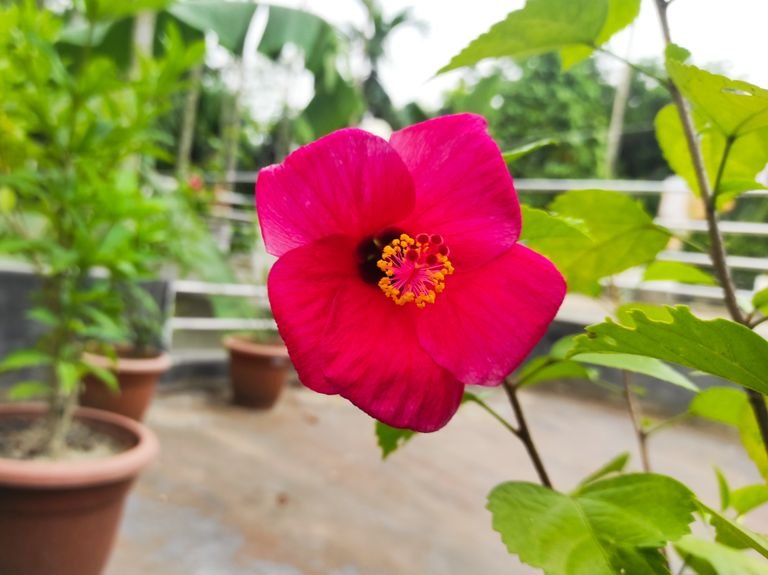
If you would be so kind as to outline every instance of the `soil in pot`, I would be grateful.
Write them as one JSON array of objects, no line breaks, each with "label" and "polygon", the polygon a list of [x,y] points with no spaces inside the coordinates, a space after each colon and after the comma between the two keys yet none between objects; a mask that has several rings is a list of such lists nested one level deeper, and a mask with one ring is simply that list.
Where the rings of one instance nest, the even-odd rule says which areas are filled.
[{"label": "soil in pot", "polygon": [[80,399],[81,405],[109,411],[129,417],[138,421],[142,421],[154,393],[157,381],[171,366],[170,356],[165,353],[142,355],[133,353],[129,350],[118,350],[118,357],[114,360],[108,357],[89,353],[84,356],[87,362],[111,371],[117,376],[119,390],[111,390],[99,379],[91,374],[83,379],[83,389]]},{"label": "soil in pot", "polygon": [[272,407],[276,402],[286,382],[290,369],[290,363],[286,347],[281,343],[258,343],[239,336],[225,338],[224,343],[229,353],[229,366],[233,397],[233,403],[243,406],[264,409]]},{"label": "soil in pot", "polygon": [[[38,435],[45,408],[40,405],[0,404],[0,433],[3,437],[2,449],[23,456],[27,459],[0,458],[0,572],[4,575],[99,575],[103,570],[112,547],[127,493],[136,476],[156,455],[158,448],[155,436],[141,424],[117,414],[82,408],[76,413],[76,423],[68,437],[68,445],[73,458],[47,462],[34,450],[23,452],[31,442],[30,435]],[[106,452],[117,452],[111,455],[101,456]]]}]

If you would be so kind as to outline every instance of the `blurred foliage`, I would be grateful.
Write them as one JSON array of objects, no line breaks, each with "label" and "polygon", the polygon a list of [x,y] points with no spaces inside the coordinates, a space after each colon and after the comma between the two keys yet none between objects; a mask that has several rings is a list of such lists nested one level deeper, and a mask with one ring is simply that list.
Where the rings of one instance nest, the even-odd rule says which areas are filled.
[{"label": "blurred foliage", "polygon": [[[561,73],[559,56],[551,54],[531,58],[519,63],[519,67],[497,66],[490,73],[465,79],[456,89],[446,94],[444,113],[467,111],[478,113],[488,118],[491,132],[504,151],[539,139],[552,139],[556,145],[546,147],[516,162],[513,170],[516,177],[575,178],[599,177],[605,151],[605,140],[614,90],[605,80],[592,59],[573,66],[566,74]],[[618,177],[657,178],[669,173],[654,138],[653,123],[656,112],[670,99],[663,89],[634,76],[625,123],[626,131],[618,166]]]},{"label": "blurred foliage", "polygon": [[[31,317],[47,327],[36,352],[51,368],[52,401],[57,413],[69,413],[61,405],[76,393],[80,376],[94,369],[82,361],[82,350],[92,342],[132,341],[136,345],[146,345],[161,329],[162,319],[136,284],[155,275],[167,262],[189,263],[191,254],[168,197],[150,184],[154,160],[166,156],[160,145],[168,136],[158,128],[157,119],[168,111],[173,94],[183,87],[183,74],[203,57],[203,44],[186,45],[176,28],[170,26],[162,36],[163,56],[156,58],[132,52],[130,70],[99,48],[103,30],[115,30],[116,22],[147,3],[87,1],[82,12],[59,14],[38,9],[33,1],[24,1],[0,11],[0,124],[0,187],[8,191],[0,219],[0,253],[32,263],[44,283]],[[72,43],[71,29],[84,25],[81,41]]]}]

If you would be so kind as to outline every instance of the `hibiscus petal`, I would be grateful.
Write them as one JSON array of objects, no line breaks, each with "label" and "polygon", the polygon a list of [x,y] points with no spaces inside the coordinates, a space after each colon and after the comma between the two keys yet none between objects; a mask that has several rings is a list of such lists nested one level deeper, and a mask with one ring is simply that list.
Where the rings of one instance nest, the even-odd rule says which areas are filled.
[{"label": "hibiscus petal", "polygon": [[521,363],[545,333],[561,304],[566,290],[565,282],[560,273],[548,259],[521,245],[516,245],[504,254],[472,272],[451,277],[434,305],[425,308],[418,321],[419,340],[435,361],[450,371],[462,382],[469,385],[494,385],[499,383]]},{"label": "hibiscus petal", "polygon": [[286,344],[292,361],[303,384],[316,391],[332,395],[338,392],[337,388],[325,378],[323,373],[322,336],[331,317],[329,310],[343,283],[360,282],[354,265],[355,245],[349,238],[332,236],[295,249],[280,257],[272,268],[268,280],[268,286],[270,302],[281,336]]},{"label": "hibiscus petal", "polygon": [[416,204],[413,212],[404,223],[404,229],[410,233],[442,234],[451,250],[451,258],[457,269],[468,269],[484,263],[511,247],[519,236],[521,225],[520,207],[510,174],[501,156],[499,148],[487,132],[485,119],[468,113],[441,117],[408,127],[393,134],[390,141],[411,171],[416,191]]},{"label": "hibiscus petal", "polygon": [[295,151],[281,164],[268,167],[260,171],[256,186],[256,202],[260,224],[268,253],[279,256],[294,248],[333,234],[342,234],[358,238],[374,234],[408,214],[414,205],[413,182],[401,158],[386,141],[367,132],[355,129],[345,129],[333,133]]},{"label": "hibiscus petal", "polygon": [[420,346],[416,334],[414,308],[400,307],[384,297],[378,288],[361,282],[344,284],[334,303],[331,314],[333,318],[325,332],[325,376],[337,386],[340,394],[371,416],[391,426],[425,432],[434,431],[444,426],[456,411],[463,395],[463,385],[447,371],[435,363]]}]

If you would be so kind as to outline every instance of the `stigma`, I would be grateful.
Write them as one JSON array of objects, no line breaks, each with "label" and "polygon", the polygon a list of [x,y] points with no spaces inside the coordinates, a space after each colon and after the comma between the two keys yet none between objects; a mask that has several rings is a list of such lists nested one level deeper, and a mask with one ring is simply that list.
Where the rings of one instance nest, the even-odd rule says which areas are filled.
[{"label": "stigma", "polygon": [[437,295],[445,290],[445,279],[454,273],[453,265],[448,258],[449,250],[440,235],[418,234],[415,238],[403,233],[384,246],[377,266],[384,274],[377,284],[384,294],[398,305],[413,303],[419,308],[435,303]]}]

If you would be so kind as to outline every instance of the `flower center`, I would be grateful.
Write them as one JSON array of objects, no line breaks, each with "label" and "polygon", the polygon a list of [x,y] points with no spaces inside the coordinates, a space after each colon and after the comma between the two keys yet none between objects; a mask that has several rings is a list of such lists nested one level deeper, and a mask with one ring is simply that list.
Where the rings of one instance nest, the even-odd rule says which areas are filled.
[{"label": "flower center", "polygon": [[427,303],[434,303],[437,295],[444,290],[446,277],[454,273],[453,266],[448,258],[449,250],[439,235],[418,234],[415,239],[404,233],[384,247],[376,266],[385,274],[377,284],[384,294],[398,304],[415,303],[417,307],[424,308]]}]

